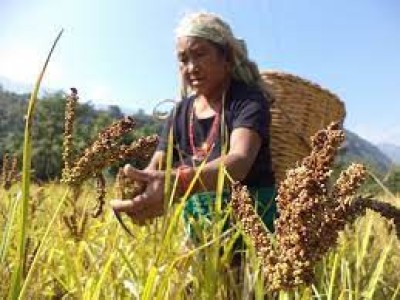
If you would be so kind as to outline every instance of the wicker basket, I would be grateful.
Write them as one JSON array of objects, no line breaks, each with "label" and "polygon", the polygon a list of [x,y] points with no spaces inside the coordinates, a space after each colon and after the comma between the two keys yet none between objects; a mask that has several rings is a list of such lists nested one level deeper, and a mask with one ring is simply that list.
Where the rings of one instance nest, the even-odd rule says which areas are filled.
[{"label": "wicker basket", "polygon": [[343,122],[345,115],[345,109],[344,105],[336,95],[318,85],[294,75],[282,72],[270,71],[261,73],[263,80],[266,84],[268,90],[274,99],[271,105],[271,126],[270,130],[271,138],[271,147],[273,166],[278,184],[285,176],[286,170],[294,167],[296,163],[310,153],[310,137],[333,121]]}]

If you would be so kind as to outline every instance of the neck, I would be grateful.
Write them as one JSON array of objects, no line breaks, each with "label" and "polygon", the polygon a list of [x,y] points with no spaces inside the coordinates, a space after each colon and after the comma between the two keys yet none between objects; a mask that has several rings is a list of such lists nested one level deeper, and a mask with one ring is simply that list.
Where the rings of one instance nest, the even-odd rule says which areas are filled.
[{"label": "neck", "polygon": [[200,107],[209,108],[207,107],[213,108],[218,107],[222,102],[223,93],[218,96],[212,98],[208,97],[201,96],[197,97],[196,101],[196,105]]},{"label": "neck", "polygon": [[217,97],[208,97],[208,98],[201,96],[197,97],[197,98],[194,103],[194,111],[197,117],[200,118],[207,118],[215,115],[220,113],[223,102],[223,99],[225,91],[216,96]]},{"label": "neck", "polygon": [[222,104],[222,99],[229,86],[231,80],[227,79],[220,87],[219,89],[208,94],[207,95],[203,94],[202,95],[198,95],[197,99],[197,103],[200,107],[216,109],[217,108]]}]

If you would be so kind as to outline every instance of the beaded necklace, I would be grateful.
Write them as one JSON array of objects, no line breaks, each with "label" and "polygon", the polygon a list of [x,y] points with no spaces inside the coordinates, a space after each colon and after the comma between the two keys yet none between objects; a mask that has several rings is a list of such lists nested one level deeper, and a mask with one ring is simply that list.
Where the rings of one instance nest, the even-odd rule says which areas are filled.
[{"label": "beaded necklace", "polygon": [[210,152],[215,144],[215,140],[217,136],[219,127],[220,127],[221,111],[222,106],[220,102],[216,109],[216,113],[210,130],[209,131],[206,139],[199,148],[195,146],[194,133],[194,102],[190,112],[189,121],[189,141],[193,156],[193,160],[199,162],[203,161]]}]

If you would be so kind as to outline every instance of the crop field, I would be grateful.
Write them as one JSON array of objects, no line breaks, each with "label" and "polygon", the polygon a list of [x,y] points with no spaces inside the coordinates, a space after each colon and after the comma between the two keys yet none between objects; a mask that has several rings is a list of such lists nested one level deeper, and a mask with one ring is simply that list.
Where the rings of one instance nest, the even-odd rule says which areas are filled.
[{"label": "crop field", "polygon": [[[0,193],[0,297],[11,299],[394,299],[400,299],[400,198],[382,185],[380,191],[372,195],[359,193],[359,189],[371,174],[363,165],[353,163],[334,178],[331,171],[339,148],[345,137],[338,124],[332,124],[317,133],[312,139],[310,155],[287,173],[278,190],[277,197],[279,216],[275,223],[275,233],[269,232],[262,223],[254,208],[246,187],[232,181],[231,200],[226,210],[220,207],[224,184],[231,179],[221,164],[214,219],[192,223],[196,237],[188,237],[182,217],[182,210],[193,186],[174,204],[176,184],[168,176],[165,191],[165,215],[140,226],[135,225],[127,216],[116,216],[108,204],[112,198],[129,198],[137,192],[135,185],[120,174],[115,178],[105,178],[103,170],[126,160],[146,161],[154,151],[158,136],[145,135],[129,144],[123,144],[123,136],[136,128],[136,120],[126,117],[101,130],[96,140],[79,153],[74,147],[74,123],[77,101],[77,92],[74,88],[66,101],[62,160],[64,165],[61,180],[52,182],[37,182],[31,169],[33,116],[37,103],[37,93],[48,59],[32,94],[25,120],[22,171],[16,170],[17,163],[4,156]],[[171,142],[167,152],[167,174],[171,169]],[[237,243],[243,244],[239,256],[232,250],[238,248]],[[198,180],[201,165],[196,172],[194,180]],[[232,224],[226,229],[227,220]]]},{"label": "crop field", "polygon": [[[89,185],[84,188],[76,214],[76,230],[67,226],[65,220],[68,216],[64,205],[66,188],[60,184],[50,183],[43,186],[32,186],[29,199],[27,228],[26,257],[21,295],[21,299],[131,299],[227,299],[231,298],[248,299],[254,292],[261,300],[263,292],[262,277],[254,250],[249,252],[243,272],[243,285],[234,287],[226,271],[226,262],[218,254],[218,247],[230,241],[216,238],[208,244],[192,249],[188,248],[181,224],[166,233],[161,226],[167,223],[159,220],[153,224],[142,227],[132,227],[133,238],[124,232],[109,209],[99,218],[86,217],[95,196],[94,187]],[[327,253],[316,266],[315,281],[308,287],[299,287],[280,297],[287,299],[398,299],[400,276],[398,270],[400,262],[400,244],[390,224],[375,213],[370,212],[341,233],[336,249]],[[1,190],[1,223],[2,233],[0,294],[4,297],[10,293],[12,277],[19,260],[17,249],[18,221],[20,217],[18,210],[22,200],[19,186],[15,185],[9,191]],[[165,221],[170,222],[173,217],[172,213]],[[269,293],[271,299],[280,295]]]}]

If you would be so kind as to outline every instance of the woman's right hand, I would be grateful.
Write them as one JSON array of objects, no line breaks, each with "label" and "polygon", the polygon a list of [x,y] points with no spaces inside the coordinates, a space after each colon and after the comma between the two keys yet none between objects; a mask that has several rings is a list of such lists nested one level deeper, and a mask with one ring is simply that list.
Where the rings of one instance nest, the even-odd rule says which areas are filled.
[{"label": "woman's right hand", "polygon": [[163,171],[151,170],[152,169],[139,170],[129,165],[125,165],[124,169],[123,169],[125,176],[129,177],[134,180],[145,183],[146,187],[143,192],[132,199],[116,199],[111,201],[112,208],[117,212],[124,212],[132,218],[133,222],[139,225],[144,225],[146,221],[162,215],[164,212],[164,203],[163,199],[164,193],[164,182],[165,174]]}]

